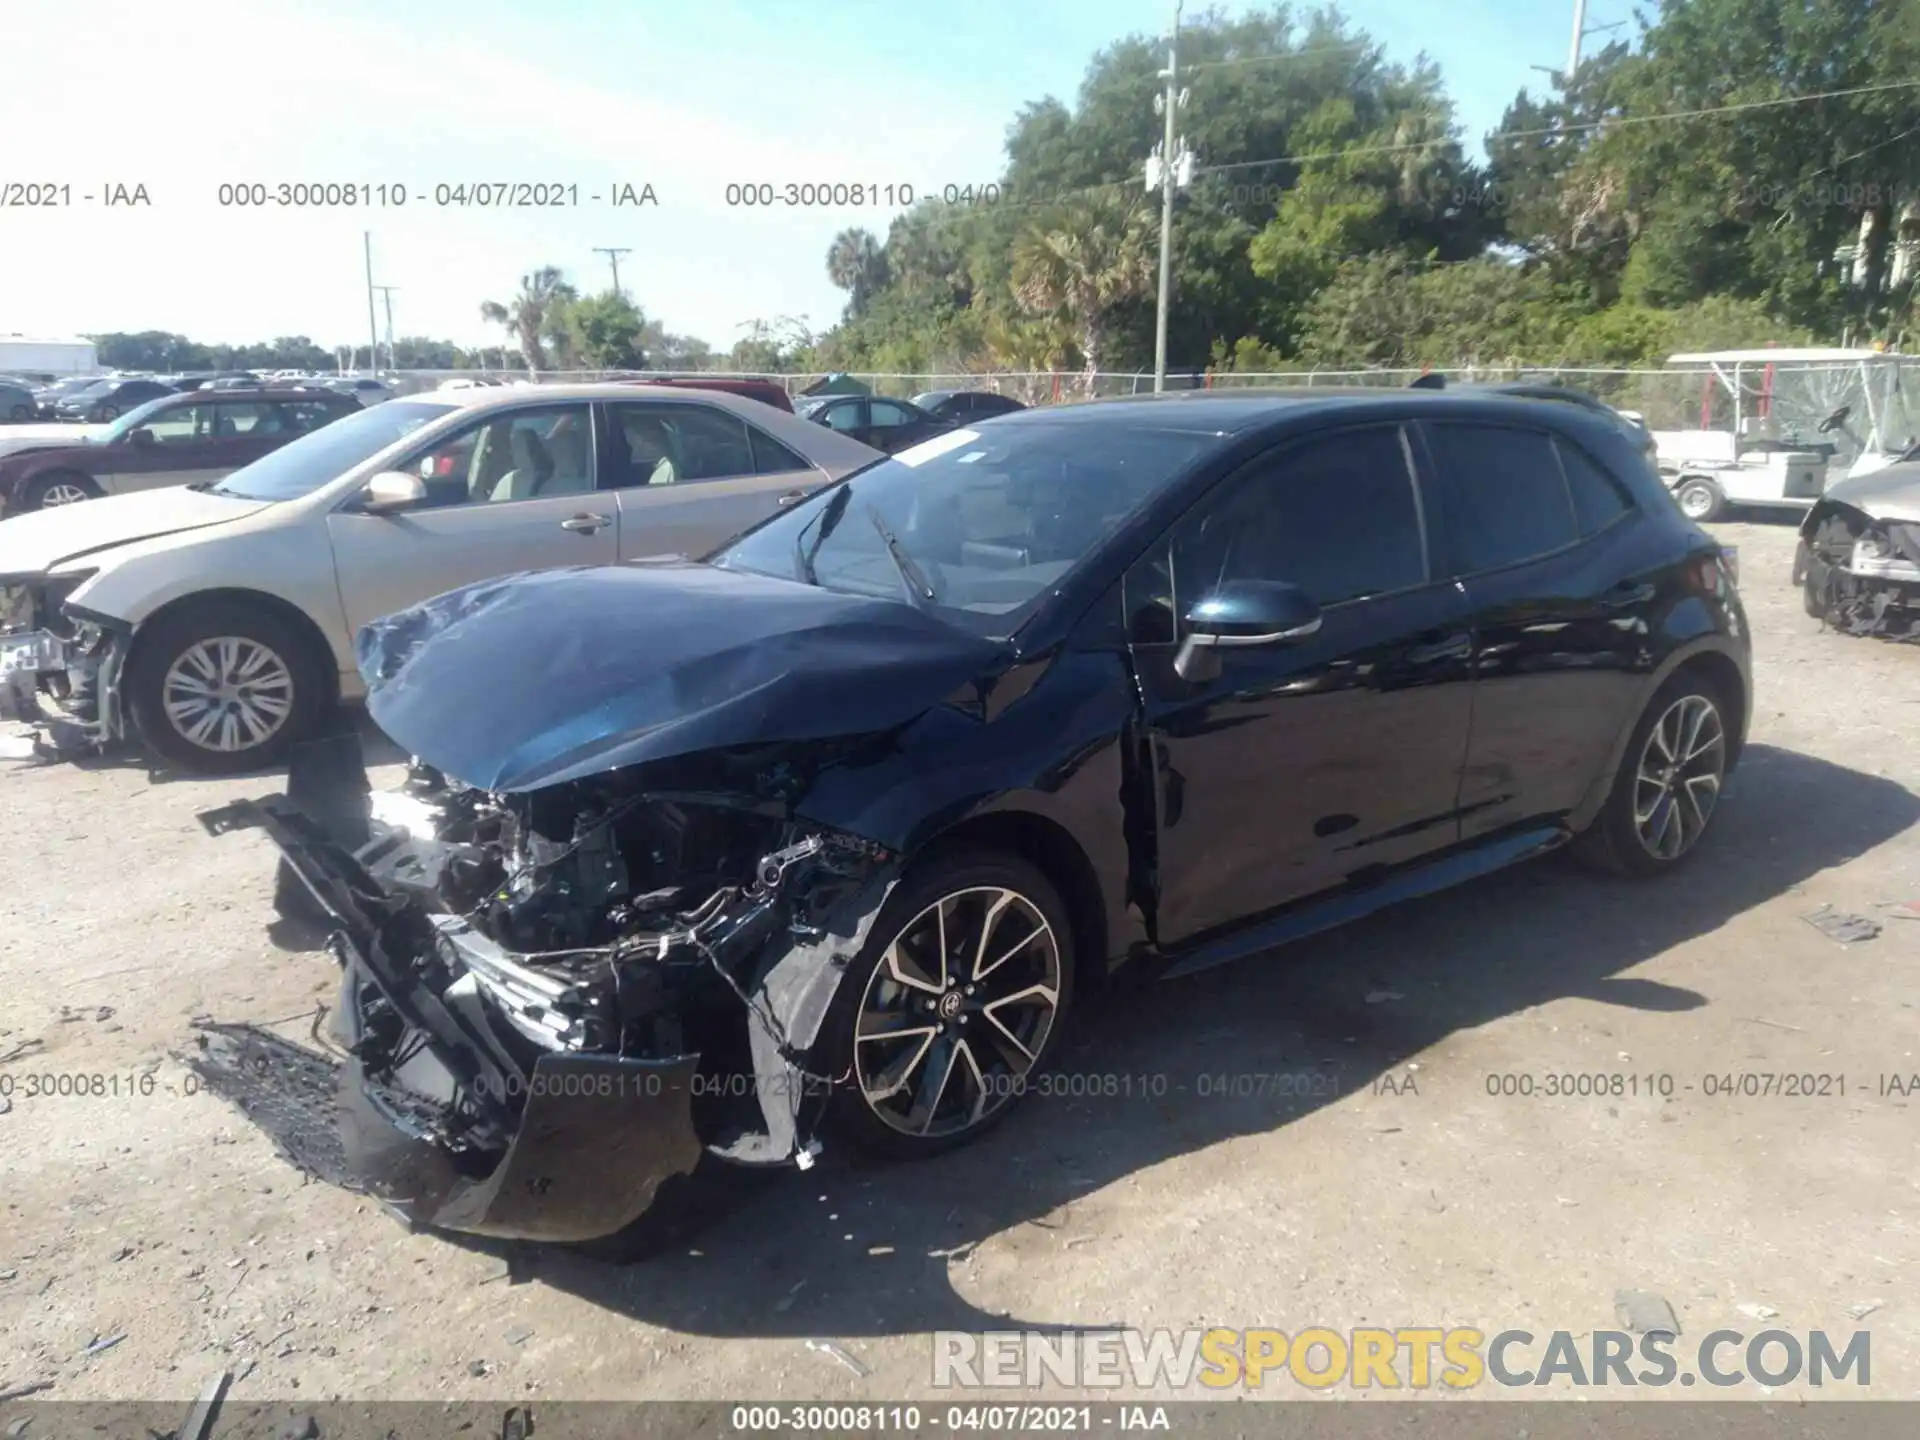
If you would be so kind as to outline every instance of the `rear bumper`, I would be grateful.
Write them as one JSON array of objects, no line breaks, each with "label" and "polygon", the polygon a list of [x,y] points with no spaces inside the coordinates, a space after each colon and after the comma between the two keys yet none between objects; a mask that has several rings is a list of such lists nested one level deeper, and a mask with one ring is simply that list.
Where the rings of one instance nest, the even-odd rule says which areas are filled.
[{"label": "rear bumper", "polygon": [[[294,875],[338,925],[329,945],[343,972],[334,1034],[349,1055],[338,1071],[335,1115],[345,1182],[381,1200],[411,1224],[484,1236],[564,1243],[609,1237],[641,1218],[668,1177],[692,1172],[704,1151],[691,1116],[698,1054],[650,1059],[579,1053],[548,1053],[526,1066],[515,1063],[491,1033],[470,978],[436,993],[409,956],[393,954],[412,928],[380,914],[368,873],[347,849],[283,798],[235,804],[200,817],[211,833],[258,826],[276,843]],[[402,1064],[376,1070],[360,1058],[392,1047],[366,1044],[371,1023],[403,1026],[414,1053]]]}]

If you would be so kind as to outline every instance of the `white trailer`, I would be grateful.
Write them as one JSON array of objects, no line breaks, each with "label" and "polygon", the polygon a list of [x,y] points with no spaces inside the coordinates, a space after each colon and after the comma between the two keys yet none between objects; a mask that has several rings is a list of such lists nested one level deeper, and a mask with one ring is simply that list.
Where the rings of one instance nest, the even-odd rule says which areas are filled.
[{"label": "white trailer", "polygon": [[0,335],[0,374],[52,374],[60,376],[91,374],[100,370],[95,345],[86,340],[33,338],[15,335]]}]

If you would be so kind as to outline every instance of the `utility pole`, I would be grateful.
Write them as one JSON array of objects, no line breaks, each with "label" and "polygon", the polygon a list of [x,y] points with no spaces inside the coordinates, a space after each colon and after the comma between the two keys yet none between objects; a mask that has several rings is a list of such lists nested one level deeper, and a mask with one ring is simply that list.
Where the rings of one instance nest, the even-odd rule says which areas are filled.
[{"label": "utility pole", "polygon": [[1173,27],[1170,36],[1167,68],[1159,74],[1165,82],[1164,92],[1155,96],[1155,110],[1164,116],[1163,142],[1146,161],[1145,181],[1148,192],[1159,186],[1162,194],[1156,327],[1154,392],[1164,391],[1170,288],[1171,232],[1175,189],[1191,182],[1192,154],[1179,146],[1176,131],[1177,112],[1186,103],[1187,93],[1178,86],[1177,54],[1179,25],[1183,0],[1176,0]]},{"label": "utility pole", "polygon": [[1572,35],[1566,74],[1569,85],[1577,72],[1580,60],[1583,39],[1586,32],[1585,20],[1587,7],[1586,0],[1575,0]]},{"label": "utility pole", "polygon": [[384,301],[386,320],[386,337],[390,370],[398,370],[394,347],[394,337],[392,315],[392,294],[398,287],[386,285],[372,287],[381,293]]},{"label": "utility pole", "polygon": [[378,334],[375,316],[373,274],[371,252],[371,231],[363,232],[370,342],[370,367],[377,370]]},{"label": "utility pole", "polygon": [[618,268],[619,257],[632,253],[630,248],[602,247],[593,247],[596,253],[604,254],[609,258],[612,270],[613,291],[616,296],[621,295]]}]

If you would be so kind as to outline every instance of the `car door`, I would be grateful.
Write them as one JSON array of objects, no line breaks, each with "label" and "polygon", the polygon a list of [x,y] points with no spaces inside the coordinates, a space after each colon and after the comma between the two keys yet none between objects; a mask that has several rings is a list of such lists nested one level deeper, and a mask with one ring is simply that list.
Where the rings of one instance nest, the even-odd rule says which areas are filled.
[{"label": "car door", "polygon": [[92,469],[101,488],[109,494],[125,494],[145,490],[221,479],[232,467],[223,467],[218,443],[214,437],[214,406],[206,401],[166,406],[104,448]]},{"label": "car door", "polygon": [[489,411],[450,435],[427,443],[401,463],[408,472],[420,476],[428,493],[419,507],[377,516],[358,510],[351,499],[329,516],[328,525],[343,608],[350,630],[431,596],[478,581],[523,571],[614,562],[617,558],[617,509],[614,495],[597,487],[592,406],[580,401]]},{"label": "car door", "polygon": [[941,433],[954,427],[943,421],[936,421],[915,408],[887,399],[876,397],[868,401],[867,435],[860,437],[875,448],[890,454],[908,448],[933,434]]},{"label": "car door", "polygon": [[288,419],[276,403],[255,399],[239,400],[217,399],[212,402],[213,418],[211,445],[216,466],[224,475],[251,463],[280,446],[298,432],[290,427]]},{"label": "car door", "polygon": [[613,480],[619,516],[618,550],[622,559],[671,554],[703,556],[784,505],[797,503],[827,481],[825,476],[797,454],[729,408],[693,400],[637,400],[608,402],[607,449],[603,457]]},{"label": "car door", "polygon": [[1452,572],[1464,586],[1473,636],[1474,724],[1461,790],[1463,834],[1470,838],[1524,822],[1555,818],[1579,804],[1631,713],[1657,595],[1657,564],[1638,553],[1632,492],[1575,441],[1542,428],[1448,420],[1422,426],[1439,477],[1436,512],[1447,533]]},{"label": "car door", "polygon": [[[1456,795],[1471,724],[1470,653],[1461,588],[1436,574],[1428,556],[1422,481],[1407,432],[1395,424],[1374,424],[1290,442],[1250,463],[1216,487],[1126,577],[1126,606],[1159,795],[1159,938],[1167,946],[1425,855],[1457,839]],[[1300,586],[1322,607],[1320,629],[1301,640],[1222,650],[1214,677],[1186,680],[1174,668],[1187,612],[1223,581],[1282,581]]]},{"label": "car door", "polygon": [[861,397],[847,397],[829,401],[808,417],[812,421],[866,444],[875,444],[870,438],[872,431],[868,422],[867,401]]}]

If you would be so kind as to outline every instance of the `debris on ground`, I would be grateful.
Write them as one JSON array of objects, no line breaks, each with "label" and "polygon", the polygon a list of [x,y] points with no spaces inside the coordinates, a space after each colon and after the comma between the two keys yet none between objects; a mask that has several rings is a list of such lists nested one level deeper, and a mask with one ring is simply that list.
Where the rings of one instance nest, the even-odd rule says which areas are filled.
[{"label": "debris on ground", "polygon": [[509,1345],[518,1346],[523,1344],[534,1336],[535,1330],[522,1326],[517,1326],[508,1330],[505,1338]]},{"label": "debris on ground", "polygon": [[82,1352],[83,1356],[93,1356],[104,1352],[118,1345],[128,1337],[123,1333],[109,1337],[97,1337],[85,1347]]},{"label": "debris on ground", "polygon": [[1869,1300],[1855,1303],[1847,1307],[1846,1313],[1855,1321],[1861,1321],[1882,1307],[1883,1302],[1879,1300]]},{"label": "debris on ground", "polygon": [[49,1379],[0,1388],[0,1402],[21,1398],[54,1388],[54,1382]]},{"label": "debris on ground", "polygon": [[487,1361],[481,1360],[473,1360],[466,1366],[468,1375],[477,1378],[482,1378],[489,1374],[491,1368]]},{"label": "debris on ground", "polygon": [[190,1068],[208,1090],[233,1105],[269,1138],[278,1154],[307,1176],[351,1191],[362,1192],[365,1188],[348,1170],[337,1123],[338,1063],[251,1024],[197,1023],[198,1050],[175,1057]]},{"label": "debris on ground", "polygon": [[1825,935],[1843,944],[1869,940],[1879,935],[1883,928],[1878,921],[1854,913],[1837,911],[1829,904],[1801,917]]},{"label": "debris on ground", "polygon": [[9,1440],[17,1440],[24,1434],[31,1424],[31,1416],[23,1416],[10,1423],[5,1432]]},{"label": "debris on ground", "polygon": [[1739,1304],[1735,1307],[1740,1313],[1752,1319],[1759,1320],[1770,1320],[1776,1318],[1780,1313],[1777,1309],[1758,1303]]},{"label": "debris on ground", "polygon": [[805,1343],[808,1350],[826,1355],[842,1364],[859,1378],[868,1378],[872,1372],[868,1367],[835,1342],[824,1340],[810,1339]]},{"label": "debris on ground", "polygon": [[1616,1315],[1623,1327],[1637,1334],[1662,1335],[1674,1340],[1680,1333],[1680,1328],[1671,1306],[1664,1298],[1654,1293],[1634,1290],[1619,1290],[1615,1296]]},{"label": "debris on ground", "polygon": [[1887,911],[1893,918],[1915,920],[1920,920],[1920,900],[1876,902],[1876,907]]},{"label": "debris on ground", "polygon": [[44,1048],[45,1043],[43,1039],[33,1038],[17,1043],[5,1053],[0,1055],[0,1064],[4,1064],[29,1054],[38,1049]]}]

